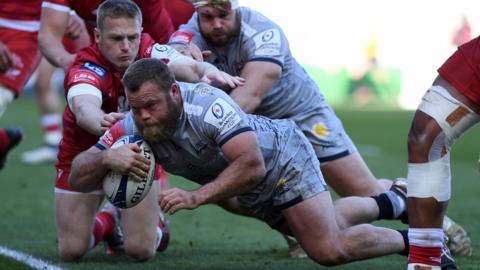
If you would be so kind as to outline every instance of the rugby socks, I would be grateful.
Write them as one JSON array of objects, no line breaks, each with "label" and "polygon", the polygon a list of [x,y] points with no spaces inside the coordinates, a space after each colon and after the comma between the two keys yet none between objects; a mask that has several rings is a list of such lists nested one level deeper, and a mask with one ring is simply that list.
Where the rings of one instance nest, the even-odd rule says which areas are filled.
[{"label": "rugby socks", "polygon": [[404,245],[405,247],[403,251],[398,253],[399,254],[404,256],[408,256],[409,252],[409,245],[408,230],[397,230],[402,236],[404,243]]},{"label": "rugby socks", "polygon": [[[410,242],[409,251],[408,263],[409,265],[431,266],[431,269],[436,269],[440,269],[443,243],[444,239],[444,233],[442,229],[438,228],[410,228],[408,231],[408,237]],[[419,268],[422,269],[430,269],[430,268]]]},{"label": "rugby socks", "polygon": [[113,234],[115,225],[115,220],[112,214],[108,212],[102,211],[103,212],[98,212],[95,217],[93,233],[93,240],[90,244],[90,248],[92,248],[96,246],[101,240],[103,240],[106,235],[110,235]]},{"label": "rugby socks", "polygon": [[163,168],[163,167],[157,164],[155,166],[154,179],[158,180],[160,191],[168,189],[168,179],[167,174]]},{"label": "rugby socks", "polygon": [[162,241],[163,235],[162,229],[159,224],[159,226],[157,226],[156,231],[157,240],[155,246],[157,251],[161,251],[160,249],[160,245]]},{"label": "rugby socks", "polygon": [[44,132],[44,137],[46,145],[53,147],[57,147],[60,141],[62,136],[61,129],[61,123],[62,119],[60,115],[55,113],[56,114],[46,114],[41,117],[41,122]]},{"label": "rugby socks", "polygon": [[2,153],[6,152],[10,143],[10,139],[8,135],[7,134],[6,129],[2,128],[0,130],[0,153]]},{"label": "rugby socks", "polygon": [[378,220],[385,219],[396,219],[400,217],[405,210],[406,206],[405,201],[397,194],[390,190],[379,195],[373,196],[372,197],[376,202],[379,208],[379,213]]},{"label": "rugby socks", "polygon": [[156,234],[157,236],[157,240],[155,244],[155,248],[157,252],[161,252],[165,250],[167,247],[169,243],[169,230],[167,221],[161,216],[159,217],[159,222],[157,226]]}]

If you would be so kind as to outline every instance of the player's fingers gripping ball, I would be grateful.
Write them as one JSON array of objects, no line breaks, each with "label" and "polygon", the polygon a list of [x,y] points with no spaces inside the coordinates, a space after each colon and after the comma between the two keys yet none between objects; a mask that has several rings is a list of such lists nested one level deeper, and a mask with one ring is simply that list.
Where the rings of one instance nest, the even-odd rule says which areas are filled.
[{"label": "player's fingers gripping ball", "polygon": [[150,190],[154,180],[155,168],[155,159],[151,147],[144,141],[142,137],[130,135],[122,137],[113,144],[111,148],[117,148],[123,145],[134,143],[138,145],[141,149],[141,155],[146,159],[150,161],[149,166],[148,173],[146,176],[142,177],[140,181],[135,181],[131,176],[122,174],[114,171],[109,171],[105,177],[103,183],[103,190],[108,200],[114,205],[119,208],[129,208],[134,206],[143,200]]}]

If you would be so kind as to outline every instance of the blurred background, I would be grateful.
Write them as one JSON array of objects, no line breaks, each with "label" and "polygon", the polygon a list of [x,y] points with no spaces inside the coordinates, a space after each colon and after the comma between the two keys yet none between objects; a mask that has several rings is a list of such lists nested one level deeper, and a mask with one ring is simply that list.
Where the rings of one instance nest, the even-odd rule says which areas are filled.
[{"label": "blurred background", "polygon": [[477,13],[480,9],[480,1],[470,0],[449,1],[445,0],[433,1],[429,0],[419,1],[408,0],[402,1],[388,1],[374,0],[352,1],[347,0],[325,1],[303,0],[290,1],[260,0],[239,0],[240,6],[247,6],[259,11],[280,25],[287,35],[293,55],[315,79],[328,102],[335,107],[341,107],[371,109],[415,109],[419,103],[422,96],[437,75],[436,70],[455,50],[457,46],[480,34],[480,17]]}]

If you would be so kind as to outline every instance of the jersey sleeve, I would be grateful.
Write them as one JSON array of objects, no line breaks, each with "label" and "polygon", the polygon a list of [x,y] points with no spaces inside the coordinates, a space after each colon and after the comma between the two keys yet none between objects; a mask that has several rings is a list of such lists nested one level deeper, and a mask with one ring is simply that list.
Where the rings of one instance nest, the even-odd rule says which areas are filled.
[{"label": "jersey sleeve", "polygon": [[42,8],[48,8],[63,12],[68,13],[72,11],[69,4],[67,0],[48,0],[46,1],[42,1]]},{"label": "jersey sleeve", "polygon": [[154,44],[151,53],[150,57],[152,58],[159,59],[164,63],[167,65],[169,65],[174,62],[178,60],[184,58],[188,58],[173,48],[167,45],[161,45],[157,43],[158,44]]},{"label": "jersey sleeve", "polygon": [[133,117],[131,113],[128,113],[125,118],[121,120],[116,123],[100,137],[99,141],[95,145],[98,149],[103,150],[109,149],[117,140],[124,136],[131,135],[139,135],[138,131],[134,123]]},{"label": "jersey sleeve", "polygon": [[272,24],[271,27],[264,30],[260,30],[252,36],[246,46],[247,54],[250,61],[266,61],[275,63],[283,67],[285,59],[288,54],[288,42],[282,30]]},{"label": "jersey sleeve", "polygon": [[253,130],[247,123],[247,116],[235,102],[226,94],[220,90],[216,90],[213,95],[211,95],[203,101],[205,110],[202,116],[202,121],[200,125],[208,137],[221,147],[224,144],[229,140],[240,133]]},{"label": "jersey sleeve", "polygon": [[83,83],[91,85],[101,90],[102,81],[106,74],[107,70],[101,66],[93,62],[87,61],[75,66],[72,66],[68,72],[66,82],[66,91],[74,85]]}]

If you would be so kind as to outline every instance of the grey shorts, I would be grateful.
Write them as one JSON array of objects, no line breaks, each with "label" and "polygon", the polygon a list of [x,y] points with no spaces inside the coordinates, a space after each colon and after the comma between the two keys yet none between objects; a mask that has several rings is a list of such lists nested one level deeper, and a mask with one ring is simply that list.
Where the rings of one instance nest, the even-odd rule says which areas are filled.
[{"label": "grey shorts", "polygon": [[300,130],[293,128],[291,135],[278,158],[273,167],[268,169],[267,175],[264,181],[248,192],[238,197],[239,204],[246,208],[256,216],[274,228],[284,220],[281,211],[313,196],[328,190],[327,186],[320,171],[319,161],[316,158],[314,150]]},{"label": "grey shorts", "polygon": [[321,163],[335,160],[349,155],[358,151],[352,141],[346,132],[340,120],[336,115],[331,107],[324,101],[315,108],[290,117],[303,132],[312,145],[317,157]]}]

